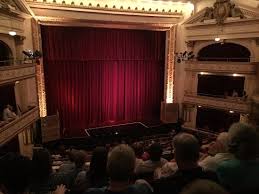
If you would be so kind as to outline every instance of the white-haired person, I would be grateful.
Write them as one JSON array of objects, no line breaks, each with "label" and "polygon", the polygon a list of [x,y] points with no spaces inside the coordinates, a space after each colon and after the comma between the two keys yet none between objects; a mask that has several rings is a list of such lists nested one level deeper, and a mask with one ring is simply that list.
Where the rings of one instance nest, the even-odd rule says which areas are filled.
[{"label": "white-haired person", "polygon": [[255,128],[249,125],[241,123],[235,123],[230,127],[229,131],[229,135],[230,141],[229,148],[230,152],[234,154],[235,159],[229,160],[221,163],[217,169],[217,173],[220,181],[222,185],[232,193],[259,193],[259,163],[256,159],[258,152],[258,133]]},{"label": "white-haired person", "polygon": [[173,140],[174,152],[175,158],[178,168],[174,174],[165,178],[162,178],[158,180],[154,181],[153,185],[155,194],[176,194],[180,193],[185,186],[195,180],[200,179],[206,179],[210,180],[217,181],[217,177],[215,173],[211,172],[204,171],[198,164],[200,147],[199,141],[192,134],[182,133],[175,136]]},{"label": "white-haired person", "polygon": [[208,170],[213,171],[215,172],[221,162],[230,160],[234,158],[234,155],[231,153],[229,153],[229,142],[230,142],[229,138],[229,134],[227,132],[224,132],[220,133],[215,142],[210,149],[216,154],[213,156],[210,155],[205,158],[201,161],[200,160],[199,164],[204,170]]},{"label": "white-haired person", "polygon": [[134,173],[135,165],[135,154],[132,148],[127,145],[122,144],[117,146],[113,148],[108,157],[107,168],[107,172],[110,179],[109,183],[107,187],[99,188],[91,188],[86,191],[87,194],[143,194],[147,194],[152,193],[152,189],[148,183],[143,180],[144,181],[138,181],[134,184],[130,184],[130,179]]}]

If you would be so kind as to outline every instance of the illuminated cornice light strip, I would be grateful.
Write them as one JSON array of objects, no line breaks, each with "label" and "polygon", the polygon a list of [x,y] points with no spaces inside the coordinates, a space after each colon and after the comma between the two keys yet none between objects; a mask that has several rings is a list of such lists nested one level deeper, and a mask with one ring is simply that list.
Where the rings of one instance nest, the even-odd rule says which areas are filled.
[{"label": "illuminated cornice light strip", "polygon": [[146,0],[105,0],[107,1],[101,0],[25,0],[28,2],[33,2],[49,4],[55,4],[64,5],[72,7],[74,6],[77,7],[95,8],[100,9],[115,9],[123,11],[127,11],[132,10],[130,11],[156,12],[177,13],[192,13],[194,9],[194,5],[190,2],[185,3],[181,2],[164,1]]}]

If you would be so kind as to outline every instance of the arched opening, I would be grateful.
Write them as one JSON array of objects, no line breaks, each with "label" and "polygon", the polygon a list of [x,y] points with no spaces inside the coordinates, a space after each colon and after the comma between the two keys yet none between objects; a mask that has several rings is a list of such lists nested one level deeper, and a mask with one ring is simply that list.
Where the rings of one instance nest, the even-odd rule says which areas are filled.
[{"label": "arched opening", "polygon": [[0,66],[4,66],[9,65],[11,64],[12,54],[11,50],[8,45],[4,43],[4,42],[0,40]]},{"label": "arched opening", "polygon": [[250,52],[247,48],[241,45],[232,43],[215,43],[217,44],[212,44],[205,47],[200,50],[197,57],[199,61],[220,61],[239,62],[250,62],[251,53]]}]

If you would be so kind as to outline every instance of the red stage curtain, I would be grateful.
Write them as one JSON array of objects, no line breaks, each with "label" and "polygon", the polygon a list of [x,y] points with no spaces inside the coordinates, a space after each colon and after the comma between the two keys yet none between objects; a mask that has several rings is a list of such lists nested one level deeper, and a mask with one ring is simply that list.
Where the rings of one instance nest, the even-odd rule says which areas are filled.
[{"label": "red stage curtain", "polygon": [[84,135],[83,129],[89,127],[100,126],[117,123],[139,121],[150,121],[159,120],[160,114],[160,104],[163,98],[164,68],[165,32],[130,30],[104,29],[69,27],[64,27],[42,26],[42,34],[46,88],[48,115],[55,114],[58,109],[60,113],[63,127],[68,131],[70,136]]}]

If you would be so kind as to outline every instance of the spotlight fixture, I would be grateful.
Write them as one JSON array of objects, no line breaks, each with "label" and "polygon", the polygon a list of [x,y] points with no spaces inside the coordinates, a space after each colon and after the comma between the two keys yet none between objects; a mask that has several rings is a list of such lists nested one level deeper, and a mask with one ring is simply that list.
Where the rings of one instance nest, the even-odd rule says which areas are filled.
[{"label": "spotlight fixture", "polygon": [[191,51],[192,52],[185,51],[184,52],[176,53],[175,54],[176,59],[177,63],[181,63],[183,61],[188,61],[194,59],[195,57],[194,53]]},{"label": "spotlight fixture", "polygon": [[17,33],[14,31],[9,31],[9,35],[11,36],[15,36]]},{"label": "spotlight fixture", "polygon": [[37,50],[33,52],[34,51],[29,50],[27,51],[22,51],[22,52],[25,56],[25,61],[27,59],[31,59],[29,60],[34,59],[38,59],[42,57],[42,53],[41,52]]}]

